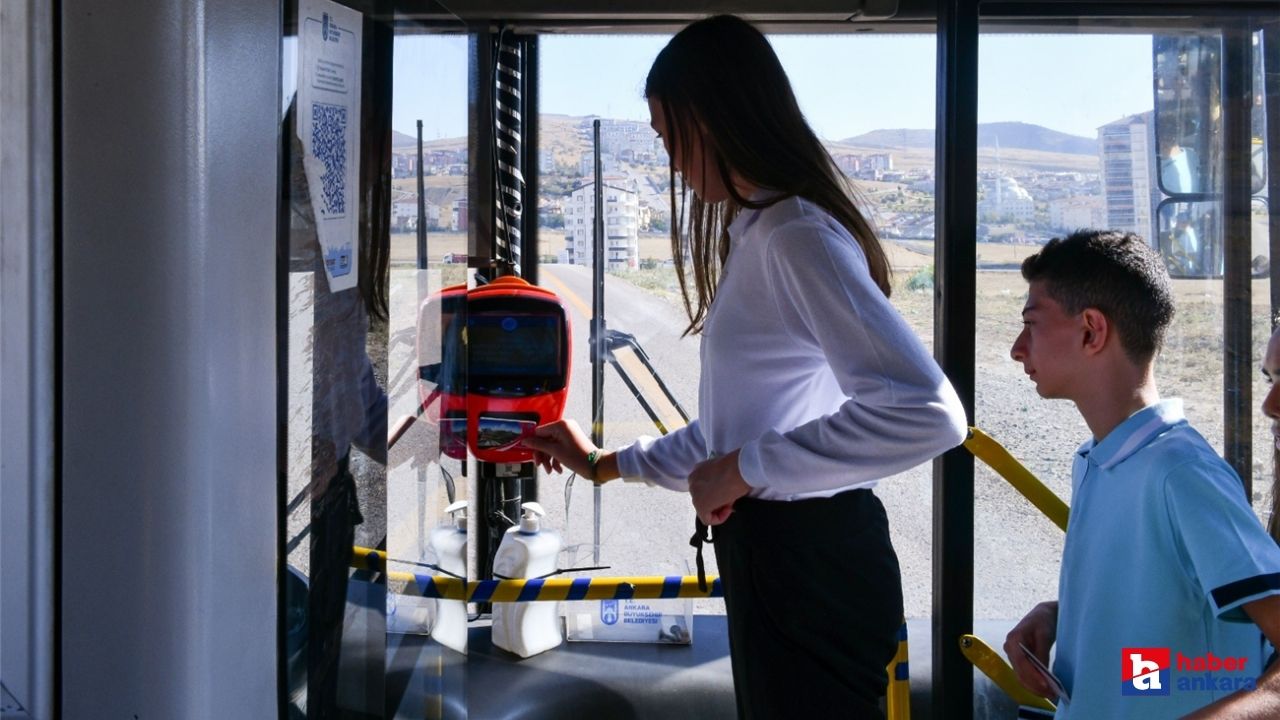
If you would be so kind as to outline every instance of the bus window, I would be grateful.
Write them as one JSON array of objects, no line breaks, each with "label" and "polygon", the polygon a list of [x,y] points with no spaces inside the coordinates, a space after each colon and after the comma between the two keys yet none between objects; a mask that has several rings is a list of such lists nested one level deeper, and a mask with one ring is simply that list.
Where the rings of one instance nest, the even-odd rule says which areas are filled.
[{"label": "bus window", "polygon": [[1221,244],[1202,241],[1201,238],[1212,238],[1221,236],[1220,204],[1215,202],[1180,202],[1167,198],[1158,207],[1156,214],[1157,220],[1156,245],[1165,261],[1166,266],[1171,276],[1179,278],[1188,278],[1206,275],[1221,275],[1223,259]]},{"label": "bus window", "polygon": [[1176,196],[1199,193],[1222,193],[1221,177],[1218,172],[1222,150],[1221,115],[1221,42],[1220,36],[1184,35],[1155,35],[1152,39],[1155,70],[1155,131],[1157,142],[1159,187],[1167,194]]},{"label": "bus window", "polygon": [[[1069,502],[1071,455],[1089,433],[1073,404],[1041,398],[1008,352],[1020,325],[1028,285],[1019,274],[1020,263],[1053,237],[1062,237],[1079,228],[1115,228],[1153,237],[1152,195],[1156,190],[1150,35],[1025,35],[983,30],[979,62],[978,336],[975,423],[1001,442],[1057,494]],[[975,481],[975,617],[1014,620],[1039,601],[1055,597],[1063,534],[997,475],[979,463]],[[1221,388],[1204,385],[1198,417],[1216,417]],[[1170,346],[1182,346],[1177,327],[1170,334]],[[1200,324],[1201,331],[1220,329],[1220,321]],[[1220,302],[1209,304],[1214,317],[1220,318]],[[1207,362],[1221,364],[1220,353],[1208,355]],[[999,249],[1007,252],[1003,263],[996,261]]]},{"label": "bus window", "polygon": [[[1090,434],[1073,405],[1041,398],[1008,355],[1028,288],[1018,272],[1020,262],[1053,237],[1062,237],[1079,228],[1110,228],[1138,233],[1160,252],[1171,274],[1177,311],[1155,369],[1162,397],[1182,397],[1187,417],[1220,453],[1224,451],[1223,372],[1223,226],[1221,198],[1225,165],[1221,126],[1221,32],[1211,29],[1191,33],[1131,27],[1129,34],[1087,32],[1020,35],[1016,24],[984,24],[980,52],[977,322],[978,326],[976,424],[988,431],[1069,504],[1072,453]],[[979,464],[975,482],[975,617],[1018,618],[1036,603],[1055,596],[1063,534],[993,472]],[[1266,205],[1255,199],[1252,254],[1254,350],[1269,333],[1269,259]],[[1261,449],[1271,447],[1263,417],[1254,420],[1255,469],[1268,471]],[[1264,158],[1262,113],[1254,112],[1255,158]],[[1254,406],[1265,390],[1255,379]],[[1255,509],[1263,507],[1262,493],[1254,492]],[[1254,192],[1264,188],[1254,171]]]},{"label": "bus window", "polygon": [[[1020,330],[1028,283],[1020,275],[1021,263],[1051,238],[1064,236],[1078,228],[1114,226],[1141,232],[1151,216],[1136,199],[1147,196],[1149,179],[1133,171],[1130,157],[1144,157],[1149,145],[1144,119],[1151,106],[1150,37],[1142,35],[1053,35],[1001,32],[984,25],[979,46],[977,252],[975,425],[1003,444],[1055,493],[1069,501],[1071,453],[1087,436],[1087,427],[1071,403],[1041,399],[1019,364],[1010,359],[1010,349]],[[974,613],[978,620],[1016,620],[1039,601],[1055,597],[1064,534],[991,469],[978,461],[975,468]]]},{"label": "bus window", "polygon": [[[680,178],[671,179],[665,148],[651,128],[642,89],[650,64],[668,36],[556,35],[540,37],[539,237],[540,283],[563,296],[573,316],[575,360],[567,415],[588,428],[591,417],[588,351],[594,200],[593,122],[599,119],[604,210],[605,314],[609,330],[631,335],[687,415],[696,418],[699,375],[698,336],[680,337],[688,324],[674,267],[670,227],[682,208],[672,208],[671,191],[680,199]],[[895,272],[893,302],[928,347],[933,345],[933,196],[935,43],[934,36],[770,35],[806,116],[842,171],[854,182],[881,235]],[[616,482],[602,488],[601,562],[593,562],[593,498],[590,484],[579,481],[560,495],[566,476],[541,478],[548,525],[565,530],[568,553],[560,566],[608,564],[613,575],[692,572],[692,553],[687,543],[695,517],[687,495]],[[928,464],[881,482],[876,491],[885,502],[903,571],[907,616],[928,617],[931,606],[931,473]],[[626,371],[648,401],[663,394],[656,384],[640,382],[649,373],[631,351],[605,370],[603,446],[613,448],[660,431],[620,376]],[[694,609],[700,613],[723,613],[721,600],[698,600]],[[708,573],[715,573],[714,554],[707,552]]]},{"label": "bus window", "polygon": [[[1152,243],[1160,248],[1173,277],[1221,276],[1222,268],[1221,231],[1205,234],[1212,227],[1197,227],[1217,218],[1223,194],[1222,61],[1222,40],[1219,34],[1157,34],[1152,37],[1155,78],[1154,136],[1156,141],[1158,190],[1153,188],[1152,202],[1158,203],[1156,233]],[[1250,114],[1250,193],[1259,201],[1266,187],[1267,164],[1264,137],[1266,123],[1263,85],[1261,33],[1250,35],[1252,95]],[[1250,249],[1251,264],[1255,275],[1265,274],[1269,265],[1269,246],[1265,242]],[[1197,199],[1206,201],[1197,216],[1188,205]],[[1189,250],[1188,240],[1195,240],[1195,251]]]},{"label": "bus window", "polygon": [[[623,372],[648,402],[664,404],[664,426],[672,431],[684,423],[654,379],[662,382],[689,416],[696,416],[698,339],[680,337],[685,325],[671,262],[669,187],[666,152],[651,126],[642,90],[647,69],[669,35],[545,35],[539,38],[538,235],[539,283],[561,296],[572,323],[574,357],[565,417],[574,419],[589,432],[593,421],[591,351],[596,183],[595,162],[595,120],[599,120],[603,227],[604,305],[607,331],[633,335],[635,344],[612,353],[616,363],[603,363],[602,447],[617,448],[645,435],[662,434],[623,379]],[[545,525],[561,531],[564,545],[560,568],[607,565],[606,575],[686,575],[695,573],[689,541],[694,515],[687,495],[618,481],[596,490],[591,483],[564,475],[539,477]],[[695,612],[724,613],[721,600],[695,600]],[[708,552],[708,574],[715,574],[713,553]],[[566,609],[572,622],[580,611]]]}]

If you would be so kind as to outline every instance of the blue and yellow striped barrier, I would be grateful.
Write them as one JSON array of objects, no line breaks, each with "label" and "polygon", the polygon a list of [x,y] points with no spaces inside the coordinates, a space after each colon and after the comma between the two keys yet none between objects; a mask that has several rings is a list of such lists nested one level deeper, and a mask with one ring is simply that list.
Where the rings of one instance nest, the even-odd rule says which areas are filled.
[{"label": "blue and yellow striped barrier", "polygon": [[367,570],[377,572],[385,572],[386,568],[387,558],[385,551],[378,550],[359,546],[353,546],[350,564],[352,568]]},{"label": "blue and yellow striped barrier", "polygon": [[723,591],[719,577],[708,576],[708,591],[699,590],[696,576],[602,577],[464,581],[453,577],[392,571],[388,575],[389,580],[407,583],[404,594],[415,594],[425,597],[473,602],[516,602],[627,599],[673,599],[723,597]]},{"label": "blue and yellow striped barrier", "polygon": [[[404,593],[426,597],[474,602],[512,602],[626,599],[672,599],[724,597],[719,577],[708,576],[708,591],[699,590],[697,576],[659,576],[552,578],[469,581],[450,576],[391,571],[387,574],[389,580],[408,584]],[[386,573],[387,554],[382,551],[354,545],[350,565],[355,568]]]},{"label": "blue and yellow striped barrier", "polygon": [[886,693],[886,720],[907,720],[911,717],[910,710],[910,695],[907,624],[904,618],[898,634],[898,643],[897,650],[887,669],[889,682]]},{"label": "blue and yellow striped barrier", "polygon": [[[618,599],[671,599],[724,597],[720,577],[707,575],[707,590],[700,590],[697,576],[598,577],[468,581],[448,576],[391,571],[386,573],[389,581],[406,583],[404,594],[459,601],[480,602],[587,601]],[[904,720],[910,717],[909,703],[910,697],[907,628],[904,620],[899,632],[897,653],[888,667],[889,682],[887,708],[889,720]],[[352,566],[384,572],[386,560],[385,552],[358,547],[353,547]]]}]

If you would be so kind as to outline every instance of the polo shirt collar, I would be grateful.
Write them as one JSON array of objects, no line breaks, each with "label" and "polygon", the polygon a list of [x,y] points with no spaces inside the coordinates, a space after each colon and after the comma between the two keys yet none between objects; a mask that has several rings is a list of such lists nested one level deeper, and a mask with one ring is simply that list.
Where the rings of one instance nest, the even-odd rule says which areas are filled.
[{"label": "polo shirt collar", "polygon": [[1125,460],[1168,429],[1185,422],[1182,399],[1170,398],[1143,408],[1126,419],[1098,443],[1089,438],[1076,453],[1104,470],[1111,469]]}]

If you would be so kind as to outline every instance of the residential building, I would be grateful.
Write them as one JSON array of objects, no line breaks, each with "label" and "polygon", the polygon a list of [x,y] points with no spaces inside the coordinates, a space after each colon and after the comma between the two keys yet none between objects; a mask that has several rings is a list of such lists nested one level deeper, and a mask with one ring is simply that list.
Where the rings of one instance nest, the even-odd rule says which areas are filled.
[{"label": "residential building", "polygon": [[1108,226],[1107,209],[1104,198],[1097,196],[1074,196],[1051,201],[1048,205],[1050,225],[1052,229],[1067,233],[1082,228],[1104,228]]},{"label": "residential building", "polygon": [[[638,238],[640,219],[639,193],[635,181],[620,175],[605,175],[603,195],[604,213],[604,243],[607,262],[606,270],[625,271],[639,269],[639,247]],[[565,227],[565,249],[560,262],[591,266],[593,262],[593,238],[595,191],[595,181],[587,181],[574,189],[564,207]]]},{"label": "residential building", "polygon": [[1106,209],[1106,227],[1137,232],[1150,242],[1154,237],[1153,219],[1159,191],[1156,180],[1154,127],[1152,112],[1132,115],[1102,126],[1098,130],[1102,180]]},{"label": "residential building", "polygon": [[892,153],[877,153],[869,155],[862,159],[861,166],[863,170],[882,171],[890,171],[894,170]]}]

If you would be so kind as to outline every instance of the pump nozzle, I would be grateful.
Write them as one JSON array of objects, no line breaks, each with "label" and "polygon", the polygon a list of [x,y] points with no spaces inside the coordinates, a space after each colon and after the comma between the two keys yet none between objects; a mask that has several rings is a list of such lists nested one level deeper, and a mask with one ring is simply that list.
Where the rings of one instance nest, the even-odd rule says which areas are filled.
[{"label": "pump nozzle", "polygon": [[523,513],[520,523],[520,532],[526,534],[536,534],[540,529],[540,518],[546,514],[545,511],[539,503],[531,501],[522,504]]},{"label": "pump nozzle", "polygon": [[468,506],[468,502],[464,500],[455,502],[445,508],[445,513],[451,517],[456,530],[466,533],[467,528],[467,522],[466,509]]}]

